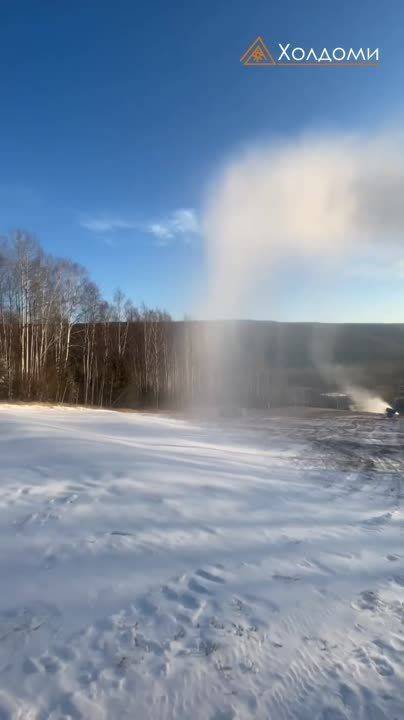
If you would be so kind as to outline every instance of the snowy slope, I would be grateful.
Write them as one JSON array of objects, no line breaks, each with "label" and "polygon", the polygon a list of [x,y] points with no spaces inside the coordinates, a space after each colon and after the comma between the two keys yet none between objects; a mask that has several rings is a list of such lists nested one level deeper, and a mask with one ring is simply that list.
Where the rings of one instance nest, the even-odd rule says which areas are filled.
[{"label": "snowy slope", "polygon": [[402,509],[403,436],[397,423],[366,415],[324,415],[319,418],[279,419],[257,415],[218,425],[152,415],[0,405],[0,720],[123,719],[223,720],[240,719],[398,720],[404,716],[404,519]]}]

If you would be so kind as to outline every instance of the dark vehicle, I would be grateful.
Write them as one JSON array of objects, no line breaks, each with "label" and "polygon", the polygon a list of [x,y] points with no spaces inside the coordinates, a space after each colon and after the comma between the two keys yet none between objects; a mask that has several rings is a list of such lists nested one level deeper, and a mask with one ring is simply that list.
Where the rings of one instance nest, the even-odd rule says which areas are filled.
[{"label": "dark vehicle", "polygon": [[400,398],[396,398],[394,402],[392,407],[387,407],[386,410],[386,416],[390,418],[395,416],[396,415],[404,415],[404,397],[398,397]]}]

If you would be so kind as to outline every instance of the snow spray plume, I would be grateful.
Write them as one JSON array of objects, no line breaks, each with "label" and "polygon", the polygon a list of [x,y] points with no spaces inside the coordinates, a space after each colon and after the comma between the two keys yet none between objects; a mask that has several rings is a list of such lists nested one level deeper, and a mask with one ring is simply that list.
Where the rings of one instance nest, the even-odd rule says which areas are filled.
[{"label": "snow spray plume", "polygon": [[312,357],[324,380],[332,386],[336,386],[348,396],[352,399],[352,409],[359,411],[373,413],[383,413],[386,409],[389,403],[384,400],[367,389],[358,385],[352,378],[346,368],[334,362],[336,340],[337,340],[335,328],[329,325],[317,324],[313,326],[311,341]]},{"label": "snow spray plume", "polygon": [[276,260],[290,256],[315,259],[336,258],[350,254],[359,243],[366,245],[398,244],[404,230],[404,159],[402,138],[386,133],[363,137],[348,135],[303,136],[293,141],[272,143],[243,153],[227,165],[211,189],[208,199],[204,220],[210,275],[209,300],[203,311],[209,316],[241,316],[249,295],[263,277],[267,277]]}]

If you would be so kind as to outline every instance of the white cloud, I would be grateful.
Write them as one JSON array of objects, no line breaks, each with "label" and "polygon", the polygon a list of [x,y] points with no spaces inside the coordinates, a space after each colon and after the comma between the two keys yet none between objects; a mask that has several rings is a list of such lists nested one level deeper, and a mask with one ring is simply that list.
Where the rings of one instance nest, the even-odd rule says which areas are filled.
[{"label": "white cloud", "polygon": [[154,235],[158,240],[167,242],[178,238],[185,240],[189,240],[191,236],[199,233],[199,223],[195,211],[191,209],[178,209],[170,214],[166,219],[151,223],[150,224],[147,231]]},{"label": "white cloud", "polygon": [[143,222],[120,217],[98,217],[81,220],[80,225],[87,230],[98,234],[113,233],[119,231],[137,230],[152,235],[160,246],[166,245],[178,239],[188,241],[200,232],[199,222],[196,214],[193,209],[185,208],[180,208],[170,213],[166,218]]},{"label": "white cloud", "polygon": [[199,231],[199,225],[197,217],[194,210],[190,209],[179,209],[173,213],[172,222],[173,226],[178,233],[189,234],[197,234]]},{"label": "white cloud", "polygon": [[102,233],[115,232],[121,230],[139,229],[139,223],[137,223],[120,218],[107,218],[103,217],[101,218],[95,218],[83,220],[80,221],[80,226],[94,233]]},{"label": "white cloud", "polygon": [[162,241],[167,241],[173,239],[174,235],[167,225],[160,223],[152,223],[147,227],[146,231],[153,235],[157,238]]}]

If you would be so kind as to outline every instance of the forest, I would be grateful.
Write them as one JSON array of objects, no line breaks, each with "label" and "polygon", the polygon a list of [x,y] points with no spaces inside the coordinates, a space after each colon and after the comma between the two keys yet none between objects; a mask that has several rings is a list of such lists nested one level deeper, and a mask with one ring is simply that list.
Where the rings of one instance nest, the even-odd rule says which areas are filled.
[{"label": "forest", "polygon": [[354,381],[377,389],[387,397],[392,397],[398,384],[403,382],[404,330],[403,325],[339,325],[245,321],[174,321],[165,310],[135,305],[118,289],[110,303],[106,301],[83,267],[68,259],[59,259],[45,253],[36,239],[26,232],[17,232],[2,241],[0,248],[0,399],[80,404],[108,407],[183,407],[190,404],[202,405],[213,401],[245,407],[306,403],[321,391],[338,389],[330,377],[321,372],[312,348],[327,349],[328,361],[345,367]]}]

